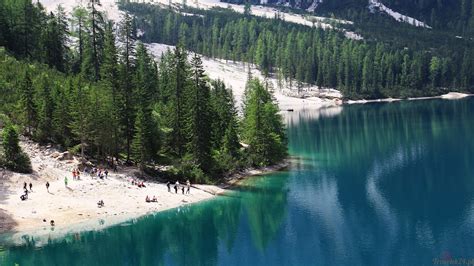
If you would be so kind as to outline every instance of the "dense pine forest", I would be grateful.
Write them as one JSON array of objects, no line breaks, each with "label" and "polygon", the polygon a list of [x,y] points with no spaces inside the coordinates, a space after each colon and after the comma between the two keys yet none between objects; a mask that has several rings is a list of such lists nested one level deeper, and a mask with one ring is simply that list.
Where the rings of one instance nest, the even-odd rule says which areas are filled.
[{"label": "dense pine forest", "polygon": [[[441,30],[448,30],[460,35],[467,35],[474,36],[474,0],[376,0],[390,8],[408,16],[424,22],[434,29]],[[368,16],[369,10],[370,1],[366,0],[270,0],[266,1],[254,0],[223,0],[222,2],[241,4],[249,3],[254,4],[263,4],[273,6],[277,8],[294,12],[305,13],[305,12],[328,16],[335,15],[340,18],[348,19],[354,21],[359,26],[365,23],[363,18]],[[309,7],[314,6],[314,11]]]},{"label": "dense pine forest", "polygon": [[28,165],[26,156],[8,156],[12,150],[20,151],[18,144],[18,133],[22,133],[41,143],[52,143],[91,160],[110,161],[114,157],[125,163],[135,163],[142,169],[154,174],[155,165],[172,165],[171,170],[161,174],[185,178],[191,178],[193,182],[208,182],[215,181],[227,174],[246,167],[269,165],[279,162],[286,156],[286,144],[285,129],[271,93],[259,80],[249,77],[245,95],[242,117],[238,117],[232,93],[222,81],[209,79],[204,72],[200,56],[194,55],[191,60],[182,45],[167,53],[156,63],[143,44],[137,40],[136,20],[126,14],[118,25],[106,20],[97,7],[98,1],[91,1],[86,8],[75,8],[70,21],[60,7],[53,13],[47,13],[41,5],[28,0],[0,0],[0,47],[0,95],[0,121],[4,127],[3,155],[0,159],[0,163],[14,170],[27,172],[31,170],[18,164]]},{"label": "dense pine forest", "polygon": [[459,40],[453,37],[449,40],[434,40],[433,35],[424,33],[422,29],[408,29],[409,25],[405,25],[406,32],[394,30],[395,34],[383,33],[384,37],[379,37],[380,31],[388,32],[379,28],[372,30],[365,40],[360,41],[347,39],[340,30],[326,30],[286,22],[281,18],[265,19],[224,9],[202,10],[189,8],[182,10],[186,15],[173,9],[154,5],[126,4],[121,6],[136,16],[137,25],[144,33],[141,39],[146,42],[156,42],[174,45],[182,42],[188,49],[207,56],[254,63],[267,75],[275,75],[279,79],[298,86],[309,84],[339,89],[345,97],[353,99],[364,98],[401,97],[422,96],[440,94],[449,90],[474,92],[474,44],[468,40]]}]

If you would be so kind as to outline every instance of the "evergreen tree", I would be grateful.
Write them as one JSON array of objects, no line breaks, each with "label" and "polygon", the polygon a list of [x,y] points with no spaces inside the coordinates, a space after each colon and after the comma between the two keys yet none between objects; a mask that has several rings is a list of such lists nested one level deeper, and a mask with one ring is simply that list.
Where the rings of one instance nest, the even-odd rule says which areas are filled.
[{"label": "evergreen tree", "polygon": [[171,102],[170,107],[169,120],[170,128],[172,129],[171,136],[171,147],[176,154],[181,157],[185,151],[186,139],[184,130],[185,120],[185,95],[189,85],[189,67],[187,61],[187,55],[184,49],[180,46],[175,48],[173,56],[172,77],[172,81],[173,86],[170,98]]},{"label": "evergreen tree", "polygon": [[8,168],[14,171],[25,173],[31,173],[32,171],[30,160],[27,154],[24,153],[19,145],[19,138],[18,134],[16,130],[12,125],[7,125],[3,130],[3,139],[2,144],[4,152],[4,160],[3,164]]},{"label": "evergreen tree", "polygon": [[191,73],[192,85],[188,91],[187,108],[186,127],[187,141],[187,152],[198,167],[205,173],[210,173],[212,161],[211,152],[211,140],[212,128],[210,98],[210,88],[202,64],[201,58],[195,54],[192,59],[191,64]]},{"label": "evergreen tree", "polygon": [[38,141],[43,142],[51,141],[51,137],[50,133],[53,132],[53,125],[52,120],[53,114],[55,107],[55,103],[52,97],[52,85],[47,74],[43,74],[38,82],[38,88],[39,94],[37,106],[38,106],[38,128],[35,136]]},{"label": "evergreen tree", "polygon": [[121,114],[123,128],[122,128],[125,135],[126,143],[126,158],[127,162],[130,161],[131,149],[131,144],[134,134],[134,117],[135,109],[133,95],[133,73],[135,65],[134,59],[135,53],[136,31],[133,22],[133,18],[129,15],[126,12],[120,26],[120,38],[123,45],[122,51],[120,75],[121,85],[121,96],[123,100]]},{"label": "evergreen tree", "polygon": [[102,12],[97,9],[97,6],[101,6],[100,1],[96,0],[89,0],[88,6],[89,12],[89,17],[87,23],[87,35],[85,41],[85,47],[83,53],[82,73],[89,79],[97,82],[100,78],[100,68],[103,58],[104,32],[105,23]]},{"label": "evergreen tree", "polygon": [[21,80],[19,85],[21,93],[21,107],[23,120],[27,130],[28,135],[32,135],[33,130],[37,123],[37,119],[36,106],[34,100],[34,90],[30,76],[28,70],[26,70]]},{"label": "evergreen tree", "polygon": [[78,6],[73,9],[72,16],[72,27],[74,28],[73,32],[73,36],[77,37],[78,41],[77,49],[78,51],[78,55],[74,62],[73,69],[75,73],[79,72],[79,71],[82,66],[84,55],[85,46],[86,30],[87,14],[87,10],[80,6]]},{"label": "evergreen tree", "polygon": [[248,151],[250,163],[257,166],[273,164],[283,159],[286,154],[286,138],[282,121],[282,117],[278,113],[278,107],[273,101],[271,94],[267,91],[258,79],[252,79],[249,86],[250,90],[249,97],[246,103],[244,118],[242,122],[243,126],[243,135],[244,139],[249,145]]},{"label": "evergreen tree", "polygon": [[119,152],[120,140],[120,106],[124,101],[120,92],[118,67],[119,68],[117,55],[118,53],[117,48],[115,43],[116,41],[114,33],[113,23],[110,21],[106,24],[104,40],[104,57],[101,69],[101,78],[102,87],[107,91],[106,95],[109,95],[111,99],[109,111],[110,118],[107,122],[112,131],[113,155],[117,157]]},{"label": "evergreen tree", "polygon": [[158,148],[158,136],[156,128],[157,126],[153,120],[151,104],[152,95],[154,90],[154,83],[153,81],[156,77],[151,59],[142,43],[139,43],[137,50],[137,71],[136,75],[137,95],[138,99],[137,103],[137,116],[135,122],[135,134],[133,139],[132,148],[134,160],[140,164],[142,168],[146,162],[150,162],[156,155]]}]

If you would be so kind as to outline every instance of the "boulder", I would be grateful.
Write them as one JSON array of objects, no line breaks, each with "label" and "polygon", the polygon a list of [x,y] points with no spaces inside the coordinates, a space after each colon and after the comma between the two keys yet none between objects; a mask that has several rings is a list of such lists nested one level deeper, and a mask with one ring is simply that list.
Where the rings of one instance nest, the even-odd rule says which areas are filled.
[{"label": "boulder", "polygon": [[53,152],[50,156],[53,158],[58,158],[60,155],[60,153],[58,152]]},{"label": "boulder", "polygon": [[71,160],[73,159],[73,155],[69,152],[67,151],[62,153],[56,158],[61,161],[66,160]]}]

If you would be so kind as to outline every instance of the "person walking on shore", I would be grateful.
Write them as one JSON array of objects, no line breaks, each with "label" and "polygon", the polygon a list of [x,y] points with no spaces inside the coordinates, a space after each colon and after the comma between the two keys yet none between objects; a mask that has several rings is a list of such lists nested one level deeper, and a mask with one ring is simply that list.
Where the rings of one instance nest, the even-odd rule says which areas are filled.
[{"label": "person walking on shore", "polygon": [[47,192],[49,193],[49,187],[50,185],[48,181],[46,183]]}]

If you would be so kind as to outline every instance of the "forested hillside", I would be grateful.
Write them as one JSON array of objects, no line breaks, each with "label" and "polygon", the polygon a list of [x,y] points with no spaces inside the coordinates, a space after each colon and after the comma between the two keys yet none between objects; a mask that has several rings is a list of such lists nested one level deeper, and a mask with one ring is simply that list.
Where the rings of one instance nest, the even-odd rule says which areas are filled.
[{"label": "forested hillside", "polygon": [[223,9],[208,10],[185,9],[186,15],[181,14],[175,10],[152,5],[134,4],[126,4],[121,7],[137,16],[137,25],[144,33],[140,38],[146,42],[156,42],[174,45],[181,43],[189,49],[207,56],[254,63],[267,75],[274,74],[281,80],[301,86],[305,83],[339,89],[345,97],[354,99],[361,98],[404,97],[440,94],[448,90],[474,91],[473,63],[474,59],[474,50],[472,42],[451,38],[447,40],[433,40],[431,34],[423,34],[422,30],[408,32],[414,35],[413,38],[397,37],[397,32],[385,34],[380,42],[375,39],[381,33],[375,29],[368,40],[356,41],[345,38],[343,34],[336,30],[331,31],[286,22],[279,18],[269,19],[254,17]]},{"label": "forested hillside", "polygon": [[[155,165],[173,165],[167,175],[175,175],[179,178],[190,178],[195,182],[205,182],[218,179],[231,172],[245,167],[268,165],[281,161],[286,155],[286,142],[285,131],[275,103],[269,92],[258,80],[250,79],[247,86],[243,118],[238,117],[231,91],[220,81],[209,80],[204,72],[200,56],[194,56],[190,61],[185,50],[181,46],[163,56],[160,62],[155,62],[141,42],[137,42],[137,32],[135,20],[127,14],[118,25],[104,19],[103,14],[97,10],[98,1],[92,1],[87,8],[77,7],[74,12],[70,23],[62,9],[48,15],[39,4],[34,4],[29,0],[14,1],[0,0],[0,45],[6,48],[0,48],[0,112],[3,124],[16,124],[21,132],[41,143],[54,143],[82,157],[110,162],[113,156],[126,163],[134,163],[146,171],[155,169]],[[246,148],[242,147],[241,142],[247,143]]]},{"label": "forested hillside", "polygon": [[363,20],[357,19],[357,16],[369,13],[369,7],[371,2],[379,2],[396,11],[408,16],[424,22],[435,29],[448,30],[456,31],[459,34],[468,34],[472,37],[474,34],[474,0],[288,0],[284,1],[278,0],[270,0],[266,1],[256,0],[224,0],[221,2],[226,2],[238,4],[243,4],[248,3],[258,5],[269,5],[284,9],[292,8],[293,11],[302,12],[307,11],[322,15],[328,15],[335,14],[342,18],[355,20],[353,21],[363,24]]}]

